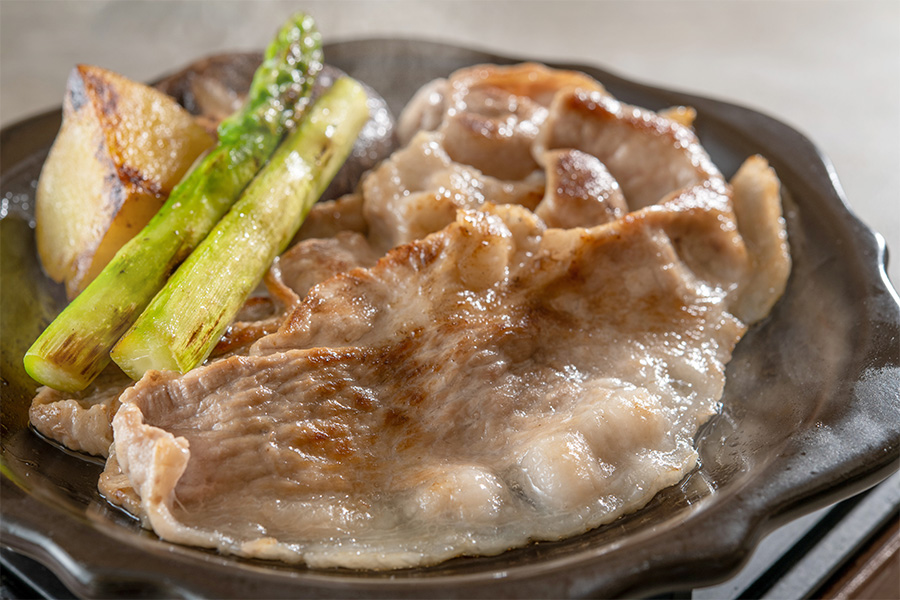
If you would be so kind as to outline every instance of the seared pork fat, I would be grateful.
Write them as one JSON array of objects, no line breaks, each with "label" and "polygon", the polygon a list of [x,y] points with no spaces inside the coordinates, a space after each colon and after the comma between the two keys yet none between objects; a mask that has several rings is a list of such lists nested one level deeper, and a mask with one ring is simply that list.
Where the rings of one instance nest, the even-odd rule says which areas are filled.
[{"label": "seared pork fat", "polygon": [[[765,316],[783,291],[790,267],[777,178],[761,157],[750,158],[729,186],[691,132],[692,111],[675,109],[659,114],[622,104],[585,76],[529,64],[510,67],[477,66],[423,87],[399,120],[402,148],[365,176],[354,194],[319,205],[267,279],[271,299],[250,307],[223,342],[220,356],[186,374],[152,372],[120,394],[95,390],[96,411],[87,396],[67,400],[42,391],[31,413],[38,429],[75,448],[110,455],[99,488],[107,498],[131,511],[164,539],[246,556],[328,566],[376,569],[428,565],[459,555],[493,554],[528,542],[573,536],[642,507],[663,487],[677,483],[696,465],[695,433],[719,407],[727,361],[746,327]],[[53,410],[69,427],[52,427]]]}]

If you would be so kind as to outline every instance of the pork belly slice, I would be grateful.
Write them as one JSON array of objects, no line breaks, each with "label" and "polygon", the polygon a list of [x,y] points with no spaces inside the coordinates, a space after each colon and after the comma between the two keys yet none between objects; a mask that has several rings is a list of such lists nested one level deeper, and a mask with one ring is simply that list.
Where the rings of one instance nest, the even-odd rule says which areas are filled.
[{"label": "pork belly slice", "polygon": [[290,248],[277,260],[281,278],[286,286],[300,298],[304,297],[313,286],[337,274],[346,272],[355,268],[373,266],[381,256],[374,250],[363,235],[350,231],[342,231],[330,237],[308,239]]},{"label": "pork belly slice", "polygon": [[29,418],[32,426],[44,436],[72,450],[98,456],[106,457],[113,437],[111,422],[119,406],[118,396],[134,382],[115,365],[108,366],[84,391],[71,393],[59,391],[45,386],[39,388],[29,410]]},{"label": "pork belly slice", "polygon": [[785,223],[782,215],[781,186],[776,173],[762,156],[756,155],[748,158],[741,166],[731,181],[734,198],[734,209],[738,225],[748,249],[753,265],[746,280],[742,282],[740,299],[734,313],[750,324],[767,316],[777,300],[784,293],[791,267],[791,261]]},{"label": "pork belly slice", "polygon": [[291,246],[300,241],[307,239],[332,237],[341,232],[348,231],[364,234],[369,230],[363,214],[363,197],[361,193],[353,192],[332,200],[318,202],[314,204],[291,244]]},{"label": "pork belly slice", "polygon": [[448,92],[448,80],[444,78],[437,78],[420,87],[406,105],[397,120],[397,136],[402,146],[406,146],[418,131],[434,131],[440,126],[446,109],[445,104]]},{"label": "pork belly slice", "polygon": [[368,238],[371,245],[382,254],[392,248],[424,237],[455,221],[457,209],[476,208],[487,202],[495,204],[519,204],[533,210],[544,196],[544,176],[539,170],[520,181],[505,181],[484,174],[474,167],[454,161],[444,149],[444,138],[441,133],[421,131],[406,145],[364,178],[361,187],[363,197],[362,212],[368,227]]},{"label": "pork belly slice", "polygon": [[648,110],[625,104],[604,93],[579,89],[562,90],[555,98],[536,143],[536,152],[561,148],[578,149],[599,159],[618,182],[629,206],[633,211],[659,202],[671,194],[701,184],[724,190],[724,180],[692,130],[679,123]]},{"label": "pork belly slice", "polygon": [[458,70],[445,80],[437,80],[423,87],[404,110],[399,120],[400,139],[407,144],[417,130],[440,131],[444,139],[444,148],[450,158],[456,162],[472,166],[488,176],[510,181],[524,178],[539,167],[532,153],[532,146],[542,124],[547,118],[549,106],[559,90],[575,87],[605,94],[603,87],[596,81],[583,73],[549,68],[535,63],[523,63],[509,66],[480,65]]},{"label": "pork belly slice", "polygon": [[469,91],[461,103],[466,110],[448,110],[438,130],[445,136],[444,149],[453,160],[470,165],[491,176],[507,180],[520,180],[539,167],[532,155],[532,146],[540,126],[547,117],[547,109],[526,98],[512,95],[499,88],[487,87],[476,91]]},{"label": "pork belly slice", "polygon": [[696,120],[696,110],[692,107],[678,105],[680,106],[674,106],[658,111],[659,116],[677,123],[689,129],[693,128],[694,121]]},{"label": "pork belly slice", "polygon": [[526,98],[538,106],[550,107],[560,90],[575,89],[607,94],[602,84],[586,74],[578,71],[552,68],[532,61],[510,65],[483,64],[460,69],[452,74],[448,80],[449,94],[445,105],[449,108],[461,109],[468,105],[468,101],[472,95],[487,90],[500,90],[518,98]]},{"label": "pork belly slice", "polygon": [[233,356],[180,376],[151,372],[121,397],[122,406],[114,420],[116,460],[110,462],[100,488],[110,499],[139,497],[139,516],[163,538],[245,556],[307,563],[315,567],[394,568],[431,564],[457,555],[498,553],[531,540],[556,539],[580,533],[642,506],[660,489],[678,482],[696,463],[693,439],[698,427],[716,411],[724,383],[724,367],[746,326],[732,315],[736,292],[755,267],[736,227],[729,198],[700,185],[676,198],[590,229],[548,229],[528,210],[511,205],[459,211],[456,222],[427,238],[393,249],[371,269],[356,269],[316,285],[276,333],[258,340],[248,356]]},{"label": "pork belly slice", "polygon": [[544,164],[540,157],[548,150],[563,149],[579,150],[598,158],[619,183],[631,210],[662,201],[666,196],[704,182],[722,187],[724,181],[691,129],[696,114],[690,107],[673,107],[658,113],[621,103],[606,92],[600,83],[585,74],[526,63],[512,66],[482,65],[459,70],[446,79],[436,80],[424,86],[404,110],[399,120],[400,137],[406,144],[418,129],[441,132],[443,149],[452,161],[474,167],[484,174],[505,180],[520,180]]},{"label": "pork belly slice", "polygon": [[541,157],[547,180],[544,196],[534,213],[549,227],[561,228],[590,227],[620,218],[628,212],[628,207],[618,184],[606,168],[597,158],[577,150],[550,150]]},{"label": "pork belly slice", "polygon": [[[605,91],[601,84],[584,73],[551,68],[538,63],[522,63],[514,65],[481,64],[457,70],[448,78],[438,78],[422,86],[407,103],[397,121],[397,134],[401,145],[406,145],[419,130],[433,131],[438,129],[449,112],[468,111],[473,108],[484,115],[501,114],[503,103],[495,104],[490,95],[475,100],[474,93],[501,91],[508,95],[522,98],[536,107],[549,107],[558,90],[566,88],[580,88],[590,90]],[[516,105],[515,101],[507,101],[505,110],[515,112]]]}]

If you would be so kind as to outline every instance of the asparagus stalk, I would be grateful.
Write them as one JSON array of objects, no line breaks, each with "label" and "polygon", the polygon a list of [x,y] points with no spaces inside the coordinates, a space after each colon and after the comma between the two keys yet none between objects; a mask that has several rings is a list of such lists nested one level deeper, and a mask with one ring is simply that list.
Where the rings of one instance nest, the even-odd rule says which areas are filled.
[{"label": "asparagus stalk", "polygon": [[237,203],[181,266],[112,351],[112,359],[135,380],[151,369],[167,369],[185,372],[204,361],[276,256],[284,251],[310,210],[348,156],[359,133],[368,118],[367,94],[359,83],[347,77],[340,79],[315,103],[296,129],[289,134],[268,163],[246,189]]},{"label": "asparagus stalk", "polygon": [[308,104],[313,83],[322,66],[321,38],[312,19],[300,13],[285,24],[267,50],[262,65],[256,70],[245,107],[221,123],[219,143],[173,191],[166,203],[142,231],[123,247],[90,285],[57,317],[28,350],[24,358],[25,370],[38,382],[60,390],[73,391],[84,389],[109,362],[109,351],[163,286],[170,275],[229,209],[273,152],[284,135]]}]

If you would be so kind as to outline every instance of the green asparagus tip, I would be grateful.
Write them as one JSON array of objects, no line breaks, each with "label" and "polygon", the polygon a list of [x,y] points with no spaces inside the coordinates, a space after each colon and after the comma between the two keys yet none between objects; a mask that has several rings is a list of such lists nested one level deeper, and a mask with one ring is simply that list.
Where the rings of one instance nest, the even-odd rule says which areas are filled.
[{"label": "green asparagus tip", "polygon": [[[324,57],[321,45],[321,35],[312,17],[304,13],[297,13],[286,22],[266,51],[262,63],[255,73],[249,90],[247,104],[244,109],[223,120],[218,126],[218,136],[221,141],[229,142],[238,139],[246,130],[262,127],[274,132],[293,127],[296,119],[309,103],[309,90],[324,66]],[[284,65],[290,65],[292,69],[285,69]]]}]

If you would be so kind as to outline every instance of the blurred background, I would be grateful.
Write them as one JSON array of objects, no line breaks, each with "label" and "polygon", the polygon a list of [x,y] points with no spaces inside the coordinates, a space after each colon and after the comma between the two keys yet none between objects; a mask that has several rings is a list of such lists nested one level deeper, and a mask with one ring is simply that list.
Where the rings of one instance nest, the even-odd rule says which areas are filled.
[{"label": "blurred background", "polygon": [[895,0],[698,1],[360,0],[247,1],[217,0],[0,0],[0,122],[3,126],[61,104],[67,73],[76,62],[97,64],[139,80],[150,81],[201,56],[222,51],[261,49],[288,14],[301,8],[315,15],[326,41],[371,37],[410,37],[449,42],[525,58],[579,62],[599,66],[636,80],[731,101],[779,118],[809,136],[833,162],[850,203],[863,220],[884,235],[897,258],[889,268],[893,282],[900,282],[900,3]]}]

